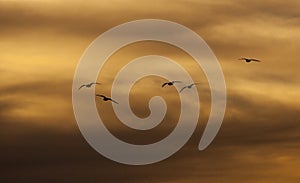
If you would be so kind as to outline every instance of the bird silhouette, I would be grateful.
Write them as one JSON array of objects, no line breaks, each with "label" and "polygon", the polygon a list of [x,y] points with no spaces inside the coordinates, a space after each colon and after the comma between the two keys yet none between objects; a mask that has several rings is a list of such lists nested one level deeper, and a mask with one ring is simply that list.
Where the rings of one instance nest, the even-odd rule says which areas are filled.
[{"label": "bird silhouette", "polygon": [[96,84],[102,84],[97,82],[92,82],[90,83],[81,85],[78,90],[79,90],[84,87],[90,88],[92,86]]},{"label": "bird silhouette", "polygon": [[244,58],[239,58],[239,60],[243,60],[247,62],[255,61],[256,62],[262,62],[260,60],[251,58],[247,58],[243,57]]},{"label": "bird silhouette", "polygon": [[181,88],[180,92],[181,92],[185,89],[190,89],[194,86],[199,84],[201,83],[192,83],[192,84],[184,86],[185,87]]},{"label": "bird silhouette", "polygon": [[174,83],[183,83],[180,81],[169,81],[171,82],[162,83],[164,84],[160,87],[163,87],[167,85],[172,86],[170,85],[174,85]]},{"label": "bird silhouette", "polygon": [[117,104],[119,104],[119,103],[111,98],[107,97],[103,95],[98,94],[95,96],[102,97],[102,100],[105,101],[111,101]]}]

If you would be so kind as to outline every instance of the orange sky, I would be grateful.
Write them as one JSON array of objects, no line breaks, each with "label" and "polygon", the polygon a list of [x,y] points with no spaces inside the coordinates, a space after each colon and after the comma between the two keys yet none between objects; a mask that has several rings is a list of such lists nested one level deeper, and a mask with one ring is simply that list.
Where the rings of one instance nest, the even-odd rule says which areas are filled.
[{"label": "orange sky", "polygon": [[[35,1],[2,1],[0,3],[0,70],[1,74],[0,91],[0,115],[1,178],[7,182],[55,182],[81,182],[85,181],[122,182],[201,182],[247,182],[251,183],[270,182],[298,182],[300,175],[296,172],[300,167],[300,133],[299,120],[300,104],[299,99],[300,80],[298,59],[300,43],[300,2],[296,0],[276,1],[217,0],[155,1],[122,1],[118,0],[104,1]],[[133,59],[144,55],[155,54],[172,58],[187,69],[193,78],[197,79],[204,83],[197,88],[201,99],[201,107],[199,124],[194,134],[184,148],[169,158],[156,164],[137,167],[122,165],[108,160],[100,155],[90,147],[79,132],[72,110],[72,80],[78,62],[85,49],[98,35],[115,26],[128,21],[146,18],[157,18],[177,22],[188,27],[200,35],[212,49],[222,66],[227,86],[228,100],[224,122],[218,135],[206,151],[198,151],[197,146],[209,114],[210,106],[210,94],[204,74],[187,54],[177,48],[162,43],[152,42],[145,42],[133,44],[120,50],[110,58],[109,63],[105,65],[106,71],[101,72],[98,79],[106,85],[96,87],[96,91],[109,95],[113,77],[120,67]],[[164,80],[152,77],[143,79],[133,87],[131,101],[132,108],[137,116],[145,117],[150,113],[147,107],[150,97],[161,94],[166,100],[168,105],[168,112],[161,126],[143,133],[134,131],[121,126],[112,111],[111,104],[97,101],[98,111],[111,131],[119,138],[132,143],[149,143],[163,138],[173,129],[178,117],[178,97],[177,93],[170,95],[164,94],[159,87]],[[242,56],[258,58],[265,62],[248,64],[236,60]],[[176,90],[168,88],[168,93]],[[151,87],[157,83],[159,88]]]}]

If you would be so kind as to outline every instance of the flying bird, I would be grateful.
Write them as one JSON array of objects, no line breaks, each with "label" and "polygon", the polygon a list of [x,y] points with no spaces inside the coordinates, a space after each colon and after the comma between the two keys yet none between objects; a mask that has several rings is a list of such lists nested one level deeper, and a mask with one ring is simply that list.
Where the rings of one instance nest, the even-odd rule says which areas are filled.
[{"label": "flying bird", "polygon": [[170,85],[174,85],[174,83],[183,83],[180,81],[171,81],[169,82],[163,83],[162,87],[166,86],[167,85],[172,86]]},{"label": "flying bird", "polygon": [[105,101],[111,101],[117,104],[119,104],[119,103],[111,98],[107,97],[103,95],[98,94],[95,96],[102,97],[102,100]]},{"label": "flying bird", "polygon": [[97,82],[92,82],[90,83],[81,85],[78,90],[79,90],[84,87],[90,88],[92,86],[96,84],[102,84]]},{"label": "flying bird", "polygon": [[244,58],[239,58],[239,60],[243,60],[247,62],[255,61],[256,62],[262,62],[260,60],[251,58],[247,58],[243,57]]},{"label": "flying bird", "polygon": [[184,86],[185,87],[181,88],[180,92],[181,92],[185,89],[190,89],[194,86],[199,84],[201,83],[192,83],[192,84]]}]

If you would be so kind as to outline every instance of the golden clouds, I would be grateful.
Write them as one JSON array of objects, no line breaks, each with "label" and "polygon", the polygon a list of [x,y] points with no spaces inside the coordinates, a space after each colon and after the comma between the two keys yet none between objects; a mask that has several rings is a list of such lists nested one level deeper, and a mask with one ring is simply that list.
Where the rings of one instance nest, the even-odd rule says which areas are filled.
[{"label": "golden clouds", "polygon": [[[20,179],[28,181],[71,182],[97,181],[108,182],[141,182],[147,180],[155,182],[296,182],[300,177],[295,170],[299,169],[299,96],[299,55],[300,39],[299,35],[300,7],[298,0],[276,1],[211,1],[207,0],[169,1],[165,0],[161,1],[68,1],[0,1],[0,85],[1,163],[5,168],[3,178],[15,183]],[[213,144],[202,153],[196,149],[210,110],[210,94],[206,79],[200,68],[196,67],[192,60],[187,54],[172,46],[154,42],[135,43],[124,48],[113,55],[105,66],[105,70],[99,74],[99,81],[105,84],[96,87],[96,91],[109,95],[112,79],[121,67],[132,59],[149,54],[159,54],[173,59],[186,68],[195,80],[204,83],[197,88],[201,99],[201,110],[199,126],[186,147],[170,158],[157,164],[143,167],[129,167],[117,164],[105,159],[92,150],[83,139],[77,127],[73,115],[71,99],[71,88],[73,75],[80,57],[88,45],[100,34],[112,27],[128,21],[143,18],[159,18],[178,22],[192,29],[204,38],[217,56],[223,69],[228,89],[228,99],[226,117],[220,132]],[[164,80],[160,78],[144,78],[134,86],[130,100],[134,112],[141,117],[149,116],[148,99],[154,95],[162,95],[172,108],[160,127],[144,134],[131,131],[121,126],[115,117],[110,117],[104,114],[113,114],[110,104],[96,100],[100,115],[106,118],[106,123],[119,138],[136,143],[147,143],[163,138],[172,130],[178,117],[178,94],[171,88],[165,93],[159,87]],[[265,62],[249,64],[236,60],[242,56],[259,58]]]}]

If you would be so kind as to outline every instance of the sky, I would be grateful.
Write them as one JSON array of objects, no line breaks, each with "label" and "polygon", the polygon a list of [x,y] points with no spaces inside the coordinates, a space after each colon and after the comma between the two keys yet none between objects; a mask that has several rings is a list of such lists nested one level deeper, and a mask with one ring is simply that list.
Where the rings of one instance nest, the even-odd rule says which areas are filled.
[{"label": "sky", "polygon": [[[1,182],[138,182],[189,182],[218,182],[222,183],[231,182],[261,183],[298,182],[300,178],[298,171],[300,167],[300,117],[299,84],[300,80],[298,56],[300,44],[300,2],[296,0],[247,1],[243,0],[181,0],[169,1],[165,0],[139,1],[104,0],[96,1],[46,0],[10,1],[0,0],[0,70],[1,74],[0,91],[0,150]],[[211,105],[209,88],[205,75],[188,54],[173,46],[158,42],[145,41],[129,45],[121,49],[109,58],[98,78],[102,85],[96,86],[95,91],[109,96],[114,77],[121,67],[137,57],[154,54],[161,55],[175,60],[185,68],[195,80],[202,84],[197,87],[201,100],[200,116],[196,130],[185,146],[171,157],[155,164],[140,166],[132,166],[120,164],[107,159],[99,154],[86,142],[77,125],[72,108],[72,81],[78,63],[85,50],[97,36],[113,27],[126,22],[145,18],[170,20],[181,24],[191,29],[203,38],[217,57],[223,70],[227,88],[227,107],[222,127],[211,145],[203,151],[198,151],[197,147],[209,115]],[[156,77],[146,77],[137,82],[130,93],[130,102],[133,112],[140,117],[146,117],[150,114],[148,103],[151,97],[159,95],[165,98],[168,108],[165,118],[159,126],[147,131],[136,131],[122,126],[113,112],[111,104],[96,99],[98,111],[108,129],[117,137],[127,142],[138,144],[148,144],[162,139],[173,130],[179,117],[180,104],[177,92],[173,87],[161,89],[161,84],[166,80]],[[236,60],[241,57],[253,57],[264,61],[259,63],[247,63]]]}]

